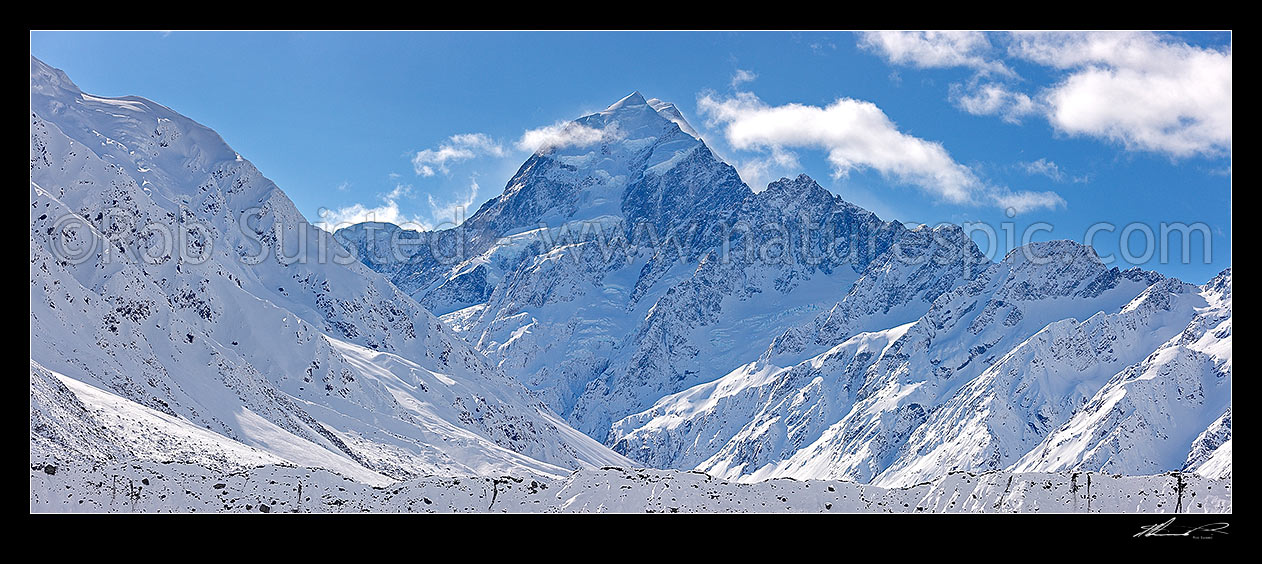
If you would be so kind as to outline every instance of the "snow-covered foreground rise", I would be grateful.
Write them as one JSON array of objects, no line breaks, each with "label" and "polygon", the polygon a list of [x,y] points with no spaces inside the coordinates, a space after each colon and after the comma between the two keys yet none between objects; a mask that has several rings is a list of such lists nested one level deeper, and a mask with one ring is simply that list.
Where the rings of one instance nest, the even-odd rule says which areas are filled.
[{"label": "snow-covered foreground rise", "polygon": [[98,462],[131,458],[196,463],[228,471],[267,462],[326,468],[371,484],[429,474],[468,475],[494,473],[561,476],[579,468],[627,461],[573,429],[383,277],[353,259],[329,234],[308,225],[283,192],[206,128],[154,102],[137,97],[101,98],[80,92],[63,73],[31,57],[30,303],[32,455],[48,453]]},{"label": "snow-covered foreground rise", "polygon": [[1232,512],[1232,480],[1207,478],[1192,474],[1121,476],[1096,473],[956,473],[906,488],[889,488],[843,481],[804,481],[777,479],[750,484],[730,482],[700,473],[663,470],[635,470],[612,467],[580,470],[564,478],[479,477],[475,478],[422,477],[376,488],[321,470],[269,465],[227,475],[193,465],[144,463],[86,467],[35,463],[31,469],[31,508],[41,512],[111,512],[358,513],[363,511],[425,513],[1197,513]]}]

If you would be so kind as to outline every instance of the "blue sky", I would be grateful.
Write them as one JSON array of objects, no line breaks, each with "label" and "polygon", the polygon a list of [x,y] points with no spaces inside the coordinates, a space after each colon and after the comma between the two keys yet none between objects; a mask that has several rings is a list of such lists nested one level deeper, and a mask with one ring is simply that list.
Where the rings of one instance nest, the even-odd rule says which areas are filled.
[{"label": "blue sky", "polygon": [[[1212,261],[1204,264],[1200,234],[1192,234],[1191,262],[1183,264],[1178,240],[1165,244],[1170,260],[1135,258],[1140,266],[1201,283],[1231,264],[1231,38],[1229,33],[1042,34],[775,32],[268,33],[266,32],[31,32],[31,54],[64,71],[85,91],[103,96],[138,95],[153,99],[214,129],[288,194],[311,221],[367,213],[432,225],[450,220],[451,207],[468,204],[469,213],[497,194],[531,151],[520,143],[525,133],[602,109],[632,91],[676,103],[707,143],[757,191],[779,176],[808,173],[831,191],[888,219],[932,224],[983,222],[997,232],[999,253],[1007,250],[1006,230],[1020,238],[1035,223],[1032,240],[1065,238],[1083,241],[1093,225],[1113,224],[1090,239],[1100,254],[1127,268],[1118,237],[1131,223],[1131,256],[1144,250],[1145,227],[1159,239],[1161,223],[1204,224],[1211,232]],[[980,229],[972,234],[985,251],[989,240]]]}]

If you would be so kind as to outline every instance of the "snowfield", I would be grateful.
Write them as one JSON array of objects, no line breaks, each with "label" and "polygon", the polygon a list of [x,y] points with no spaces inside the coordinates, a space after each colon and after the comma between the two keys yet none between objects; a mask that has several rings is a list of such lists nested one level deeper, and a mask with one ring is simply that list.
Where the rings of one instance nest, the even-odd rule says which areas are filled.
[{"label": "snowfield", "polygon": [[57,465],[56,461],[38,461],[31,467],[31,510],[42,512],[216,512],[267,513],[346,512],[470,513],[982,513],[1222,513],[1231,511],[1231,479],[1208,479],[1190,474],[1127,477],[1096,473],[955,473],[907,488],[889,488],[839,481],[777,479],[748,484],[729,482],[696,472],[615,468],[585,469],[559,479],[508,477],[423,477],[373,488],[324,470],[272,465],[229,474],[216,473],[195,465],[139,463],[99,466]]}]

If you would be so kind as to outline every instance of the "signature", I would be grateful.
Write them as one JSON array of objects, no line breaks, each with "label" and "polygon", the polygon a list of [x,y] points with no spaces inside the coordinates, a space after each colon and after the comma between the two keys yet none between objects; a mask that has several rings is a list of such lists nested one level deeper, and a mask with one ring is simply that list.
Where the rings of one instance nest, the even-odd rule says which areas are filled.
[{"label": "signature", "polygon": [[1228,534],[1225,529],[1229,526],[1227,522],[1210,523],[1193,527],[1170,527],[1177,519],[1172,517],[1165,522],[1141,527],[1141,531],[1133,537],[1188,537],[1201,539],[1210,537],[1216,534]]}]

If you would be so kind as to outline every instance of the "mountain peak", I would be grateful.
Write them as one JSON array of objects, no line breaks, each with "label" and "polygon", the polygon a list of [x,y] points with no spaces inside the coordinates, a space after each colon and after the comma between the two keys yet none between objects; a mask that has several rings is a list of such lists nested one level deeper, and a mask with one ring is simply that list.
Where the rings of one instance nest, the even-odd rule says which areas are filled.
[{"label": "mountain peak", "polygon": [[1002,262],[1021,264],[1027,263],[1044,264],[1053,259],[1066,263],[1080,261],[1090,264],[1102,264],[1094,249],[1087,245],[1068,239],[1061,239],[1038,242],[1031,242],[1009,251]]},{"label": "mountain peak", "polygon": [[608,107],[605,111],[607,112],[614,111],[627,107],[633,106],[646,105],[647,101],[639,91],[634,91]]},{"label": "mountain peak", "polygon": [[764,198],[789,198],[799,201],[827,197],[831,202],[832,194],[822,187],[812,178],[804,173],[792,179],[784,177],[770,183],[762,193]]},{"label": "mountain peak", "polygon": [[646,103],[656,111],[661,116],[675,123],[682,131],[699,140],[701,139],[700,134],[695,130],[691,126],[685,119],[675,104],[663,101],[657,98],[649,98]]},{"label": "mountain peak", "polygon": [[31,83],[31,89],[46,95],[53,96],[59,91],[75,95],[82,94],[79,89],[64,72],[31,55],[30,59]]},{"label": "mountain peak", "polygon": [[685,133],[694,138],[700,140],[700,135],[685,119],[675,104],[656,98],[646,98],[637,90],[619,100],[599,114],[607,115],[629,111],[633,113],[638,111],[647,114],[654,114],[658,117],[674,123]]}]

